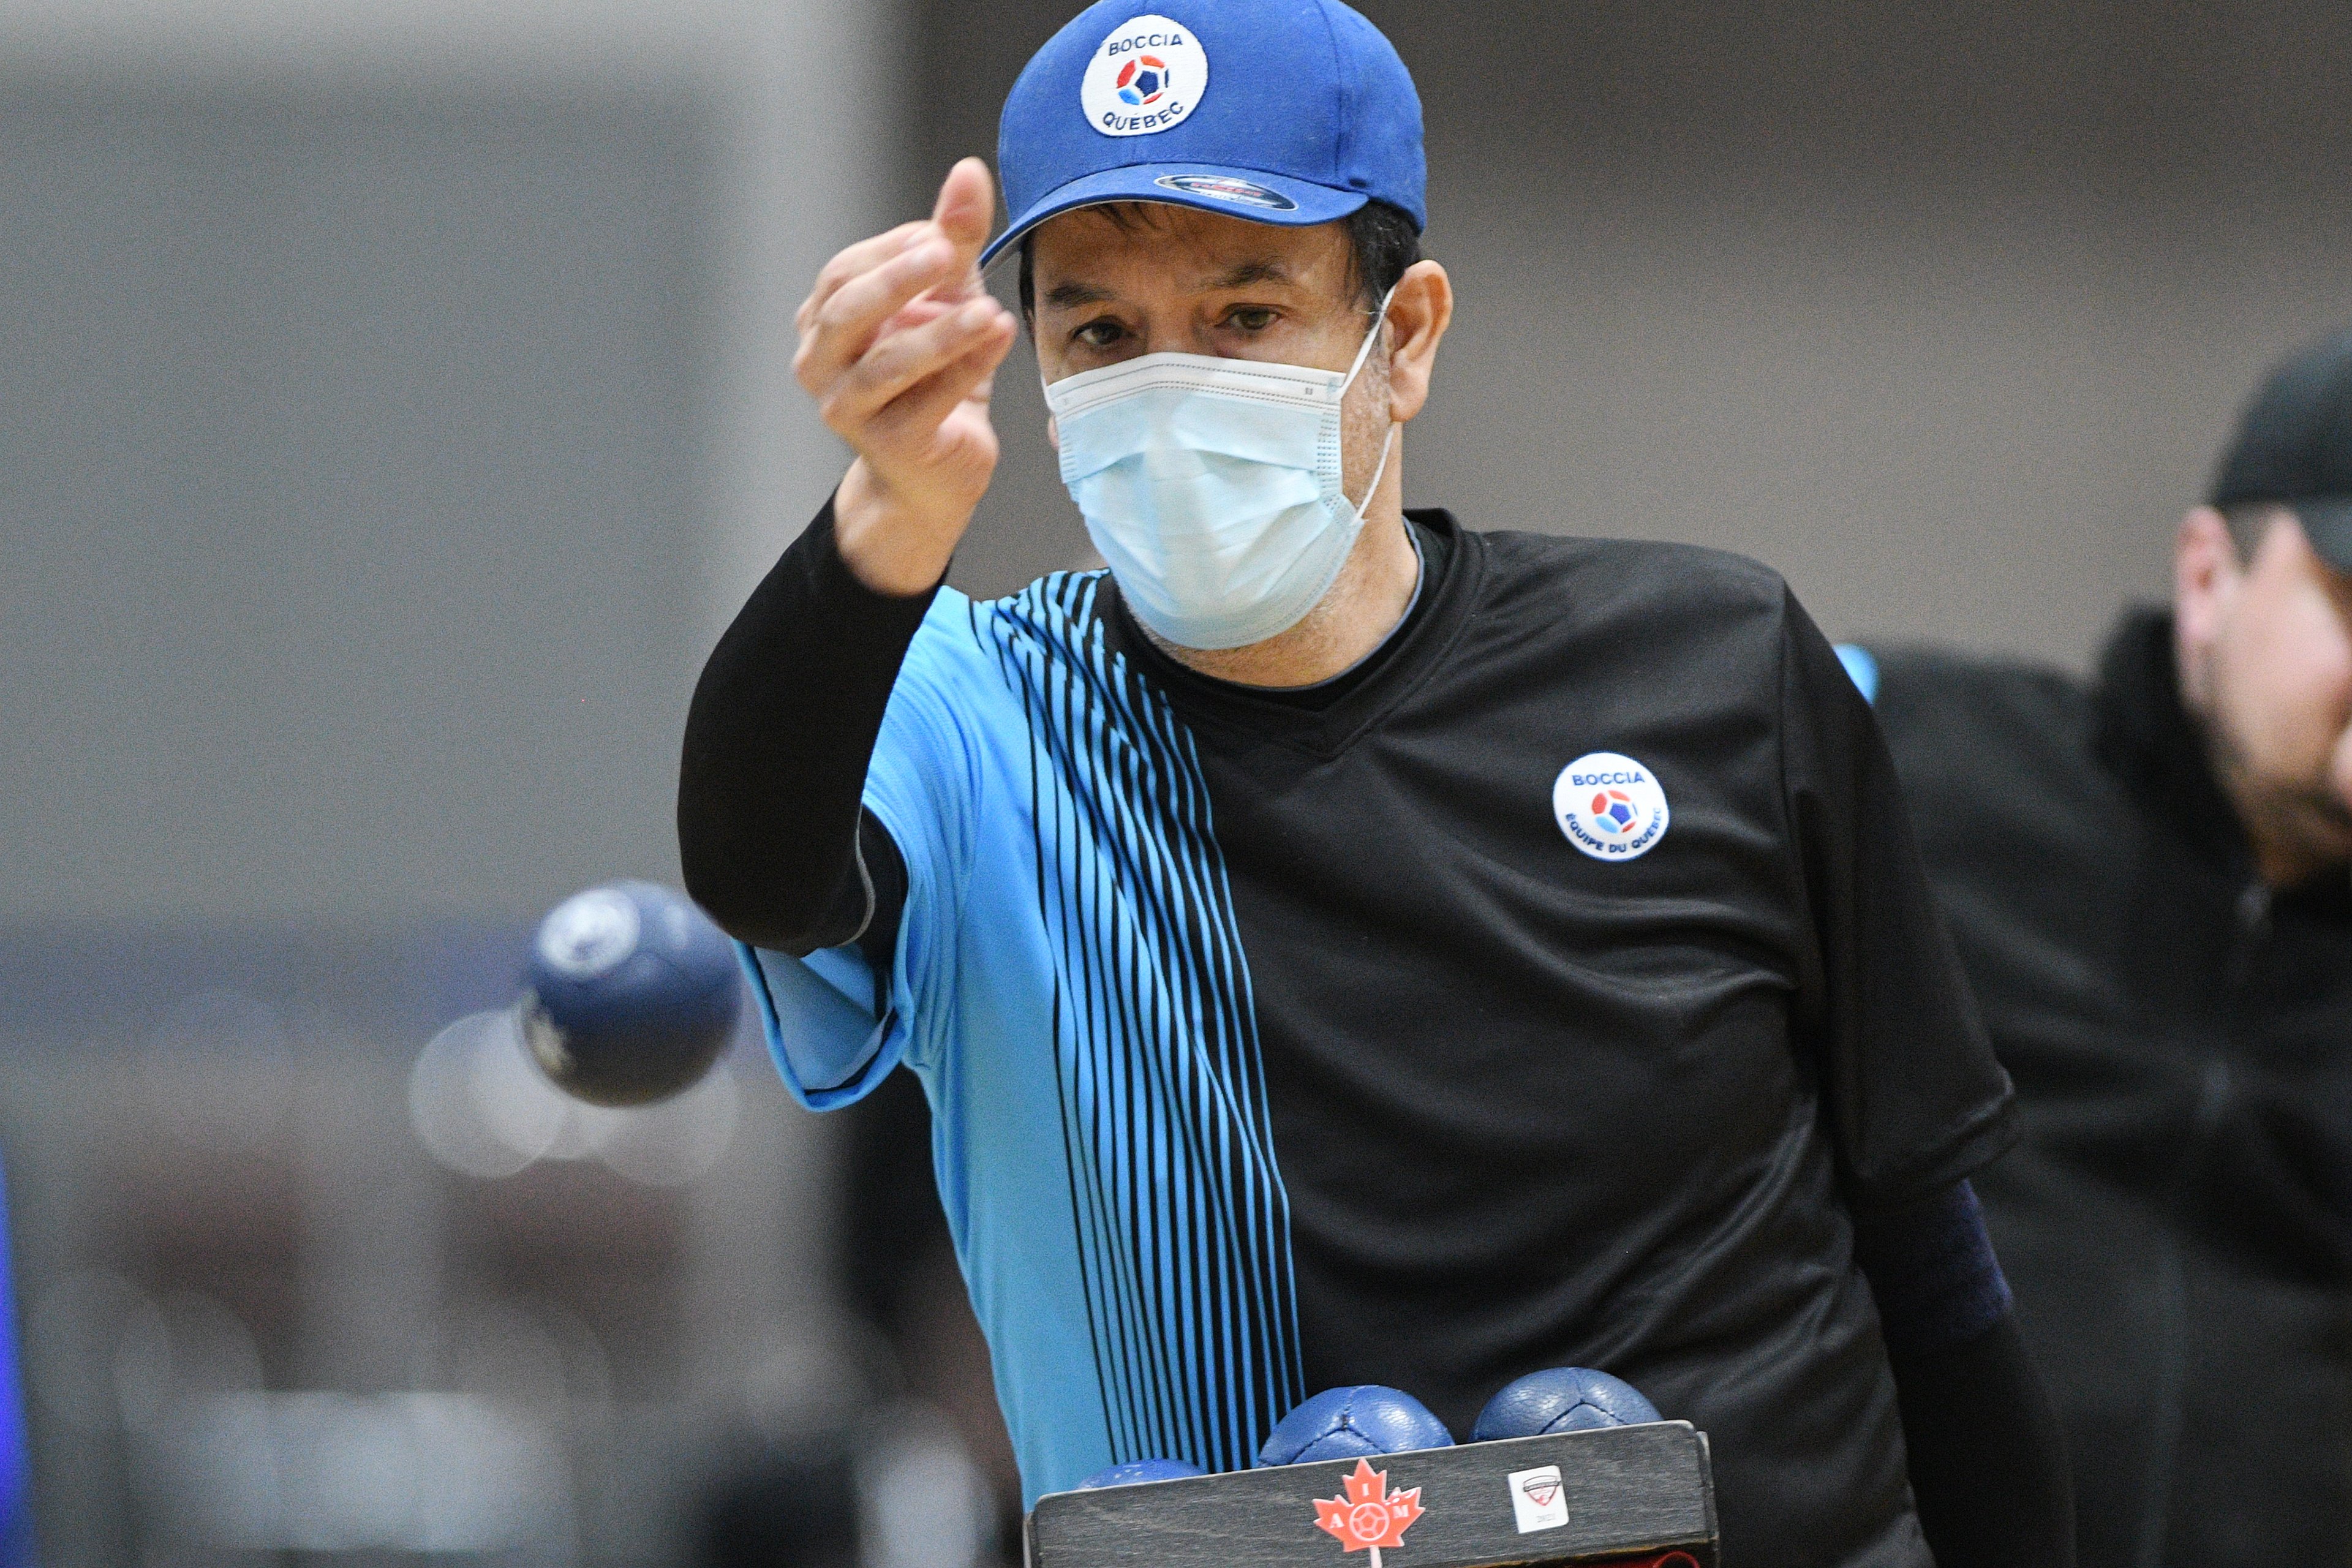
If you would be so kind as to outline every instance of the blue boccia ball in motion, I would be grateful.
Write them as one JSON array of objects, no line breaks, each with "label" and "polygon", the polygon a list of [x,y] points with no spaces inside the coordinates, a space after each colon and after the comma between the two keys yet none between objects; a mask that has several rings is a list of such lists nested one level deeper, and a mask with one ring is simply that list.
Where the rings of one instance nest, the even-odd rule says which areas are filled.
[{"label": "blue boccia ball in motion", "polygon": [[639,1106],[675,1095],[698,1082],[731,1038],[742,1005],[743,984],[734,948],[709,918],[682,894],[653,883],[627,879],[593,888],[563,901],[543,917],[531,945],[520,1008],[524,1037],[540,1066],[557,1086],[583,1100],[604,1106]]},{"label": "blue boccia ball in motion", "polygon": [[1662,1417],[1649,1400],[1629,1384],[1608,1373],[1586,1368],[1566,1367],[1536,1372],[1512,1382],[1492,1397],[1479,1415],[1473,1431],[1473,1441],[1522,1437],[1594,1428],[1656,1422]]},{"label": "blue boccia ball in motion", "polygon": [[1272,1430],[1257,1458],[1259,1468],[1387,1454],[1453,1446],[1453,1437],[1442,1422],[1419,1401],[1397,1389],[1380,1385],[1357,1385],[1329,1389],[1310,1398],[1285,1416]]},{"label": "blue boccia ball in motion", "polygon": [[1076,1489],[1095,1489],[1199,1477],[1203,1473],[1198,1467],[1179,1459],[1154,1458],[1127,1461],[1098,1471],[1081,1481]]}]

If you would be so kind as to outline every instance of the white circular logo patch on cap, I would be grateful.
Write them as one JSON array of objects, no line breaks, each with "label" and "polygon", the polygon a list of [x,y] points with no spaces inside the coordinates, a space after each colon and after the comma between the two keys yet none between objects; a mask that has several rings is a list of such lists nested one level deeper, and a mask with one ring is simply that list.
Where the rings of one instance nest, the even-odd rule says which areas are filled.
[{"label": "white circular logo patch on cap", "polygon": [[610,970],[635,951],[640,934],[639,917],[634,902],[622,893],[606,888],[577,894],[549,913],[538,934],[538,952],[549,967],[572,979],[590,979]]},{"label": "white circular logo patch on cap", "polygon": [[1553,788],[1553,807],[1560,830],[1578,849],[1599,860],[1625,860],[1640,857],[1655,845],[1669,826],[1670,812],[1665,795],[1649,769],[1627,756],[1612,752],[1592,752],[1578,759],[1559,773]]},{"label": "white circular logo patch on cap", "polygon": [[1170,129],[1188,117],[1200,101],[1208,80],[1208,58],[1190,28],[1155,14],[1131,18],[1108,36],[1089,61],[1080,85],[1081,106],[1088,123],[1100,133],[1116,137],[1147,134]]}]

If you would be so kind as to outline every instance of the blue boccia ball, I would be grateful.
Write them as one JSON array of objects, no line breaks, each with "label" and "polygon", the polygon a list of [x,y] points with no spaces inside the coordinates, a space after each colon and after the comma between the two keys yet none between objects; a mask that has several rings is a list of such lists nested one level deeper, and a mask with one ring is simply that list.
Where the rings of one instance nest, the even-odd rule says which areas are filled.
[{"label": "blue boccia ball", "polygon": [[1479,1415],[1473,1431],[1473,1441],[1522,1437],[1609,1426],[1645,1424],[1662,1419],[1650,1401],[1630,1384],[1608,1373],[1586,1368],[1567,1367],[1544,1370],[1515,1380],[1492,1397]]},{"label": "blue boccia ball", "polygon": [[626,880],[590,889],[559,904],[543,918],[530,947],[520,1008],[524,1037],[536,1061],[555,1084],[579,1099],[604,1106],[643,1105],[675,1095],[700,1079],[734,1035],[744,989],[734,947],[706,914],[681,894],[650,882]]},{"label": "blue boccia ball", "polygon": [[1199,1468],[1181,1460],[1154,1458],[1127,1461],[1098,1471],[1081,1481],[1076,1489],[1095,1489],[1199,1477],[1203,1473]]},{"label": "blue boccia ball", "polygon": [[1285,1416],[1267,1437],[1256,1462],[1260,1468],[1388,1454],[1453,1446],[1453,1436],[1436,1416],[1413,1397],[1396,1389],[1380,1385],[1357,1385],[1329,1389],[1310,1398]]}]

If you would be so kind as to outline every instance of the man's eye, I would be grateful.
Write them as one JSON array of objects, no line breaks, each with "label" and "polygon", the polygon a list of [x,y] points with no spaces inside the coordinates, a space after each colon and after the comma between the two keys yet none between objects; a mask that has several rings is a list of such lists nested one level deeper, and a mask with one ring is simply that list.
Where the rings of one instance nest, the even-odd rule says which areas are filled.
[{"label": "man's eye", "polygon": [[1271,326],[1277,318],[1277,312],[1271,308],[1258,307],[1241,307],[1229,313],[1228,321],[1231,324],[1245,331],[1261,331]]},{"label": "man's eye", "polygon": [[1093,348],[1101,349],[1113,346],[1123,334],[1123,329],[1115,321],[1106,319],[1090,322],[1077,329],[1073,336],[1076,341]]}]

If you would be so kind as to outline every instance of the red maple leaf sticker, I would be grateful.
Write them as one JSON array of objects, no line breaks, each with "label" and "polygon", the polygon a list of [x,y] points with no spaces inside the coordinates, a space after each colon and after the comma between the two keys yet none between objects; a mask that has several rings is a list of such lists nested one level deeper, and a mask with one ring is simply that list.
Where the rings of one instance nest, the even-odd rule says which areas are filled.
[{"label": "red maple leaf sticker", "polygon": [[1402,1546],[1404,1532],[1424,1512],[1419,1500],[1421,1489],[1388,1491],[1386,1471],[1376,1471],[1361,1458],[1354,1472],[1344,1479],[1345,1496],[1336,1500],[1316,1500],[1317,1524],[1338,1540],[1345,1552],[1370,1549],[1372,1568],[1378,1568],[1380,1548]]}]

